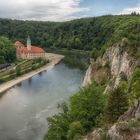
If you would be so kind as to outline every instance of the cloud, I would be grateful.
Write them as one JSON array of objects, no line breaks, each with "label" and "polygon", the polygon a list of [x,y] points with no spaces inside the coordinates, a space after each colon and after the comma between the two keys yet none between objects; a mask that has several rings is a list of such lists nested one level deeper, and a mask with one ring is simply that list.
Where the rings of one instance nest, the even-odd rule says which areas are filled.
[{"label": "cloud", "polygon": [[140,4],[139,4],[134,7],[130,8],[126,8],[124,9],[120,12],[119,13],[118,15],[126,14],[130,14],[135,11],[135,12],[140,13]]},{"label": "cloud", "polygon": [[[38,20],[57,21],[62,21],[69,20],[75,18],[81,17],[82,15],[82,13],[84,13],[87,11],[89,11],[89,8],[83,7],[80,6],[80,0],[0,0],[0,17],[5,18],[21,19],[26,20]],[[76,16],[76,15],[80,15],[81,16]]]}]

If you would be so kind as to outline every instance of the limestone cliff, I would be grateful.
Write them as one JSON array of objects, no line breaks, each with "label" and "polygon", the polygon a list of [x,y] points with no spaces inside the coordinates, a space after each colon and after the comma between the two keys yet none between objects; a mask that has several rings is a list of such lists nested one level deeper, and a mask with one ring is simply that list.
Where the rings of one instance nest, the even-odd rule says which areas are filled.
[{"label": "limestone cliff", "polygon": [[89,84],[91,84],[91,76],[92,66],[90,65],[87,70],[83,81],[81,86],[84,87],[88,85]]},{"label": "limestone cliff", "polygon": [[129,83],[130,82],[132,77],[132,74],[136,66],[138,65],[138,61],[136,61],[136,59],[129,55],[129,53],[127,50],[127,49],[121,47],[120,44],[117,44],[113,46],[109,48],[108,48],[102,57],[99,57],[95,60],[91,60],[91,64],[89,67],[91,75],[91,80],[95,80],[96,82],[100,82],[104,80],[108,80],[109,82],[109,83],[106,88],[105,93],[106,93],[112,89],[118,86],[121,79],[127,79]]},{"label": "limestone cliff", "polygon": [[[91,79],[90,81],[94,80],[98,83],[105,81],[104,80],[109,81],[106,83],[108,83],[104,92],[104,93],[108,93],[119,85],[120,80],[127,80],[128,82],[128,90],[131,83],[132,75],[136,67],[140,67],[140,59],[136,58],[132,56],[130,51],[127,47],[123,47],[121,43],[120,44],[116,44],[113,46],[107,49],[103,56],[98,57],[96,60],[92,60],[89,69],[90,69]],[[106,139],[117,140],[140,140],[140,99],[136,101],[135,101],[134,105],[125,113],[121,116],[120,117],[117,123],[107,130],[100,129],[96,129],[91,133],[90,133],[82,140],[102,140],[104,136]]]}]

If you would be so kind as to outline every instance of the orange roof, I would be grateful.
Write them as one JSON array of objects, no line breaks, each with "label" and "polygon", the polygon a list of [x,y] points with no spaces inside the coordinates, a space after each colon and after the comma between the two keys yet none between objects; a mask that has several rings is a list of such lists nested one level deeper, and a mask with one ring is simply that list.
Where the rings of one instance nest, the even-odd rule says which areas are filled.
[{"label": "orange roof", "polygon": [[16,41],[15,44],[16,48],[17,47],[25,46],[19,41]]},{"label": "orange roof", "polygon": [[26,53],[24,54],[31,53],[45,53],[45,51],[41,48],[34,46],[29,46],[31,47],[31,51],[30,49],[29,51],[27,47],[17,49],[17,53]]}]

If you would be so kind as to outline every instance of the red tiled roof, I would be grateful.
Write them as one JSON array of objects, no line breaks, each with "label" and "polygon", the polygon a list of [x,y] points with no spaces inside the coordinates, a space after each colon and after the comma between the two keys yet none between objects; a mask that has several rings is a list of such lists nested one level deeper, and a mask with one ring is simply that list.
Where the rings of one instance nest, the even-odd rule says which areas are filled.
[{"label": "red tiled roof", "polygon": [[20,41],[16,41],[15,44],[16,47],[20,47],[23,46],[24,48],[24,46]]},{"label": "red tiled roof", "polygon": [[29,51],[27,47],[25,47],[17,49],[17,53],[26,53],[24,54],[31,53],[45,53],[45,51],[41,48],[34,46],[30,46],[31,48]]}]

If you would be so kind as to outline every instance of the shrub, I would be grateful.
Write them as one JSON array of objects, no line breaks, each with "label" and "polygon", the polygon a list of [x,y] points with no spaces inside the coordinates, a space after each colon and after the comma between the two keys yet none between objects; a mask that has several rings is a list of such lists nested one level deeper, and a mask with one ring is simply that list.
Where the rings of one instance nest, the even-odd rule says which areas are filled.
[{"label": "shrub", "polygon": [[12,79],[16,77],[16,71],[12,69],[13,70],[10,70],[9,74]]},{"label": "shrub", "polygon": [[68,134],[67,138],[68,136],[68,140],[77,140],[75,139],[84,133],[84,129],[82,125],[79,121],[74,121],[76,122],[72,122],[69,127]]},{"label": "shrub", "polygon": [[22,67],[18,66],[16,68],[16,75],[19,76],[23,73],[21,73],[21,68]]},{"label": "shrub", "polygon": [[50,118],[48,118],[49,125],[49,129],[48,133],[45,137],[45,140],[77,140],[81,137],[80,136],[85,134],[94,127],[96,127],[100,125],[101,123],[99,117],[100,116],[102,115],[104,111],[104,107],[106,102],[106,96],[101,93],[104,91],[104,85],[99,85],[94,82],[90,86],[84,89],[81,89],[81,91],[70,98],[70,108],[68,109],[67,105],[64,103],[58,106],[62,108],[62,112]]}]

